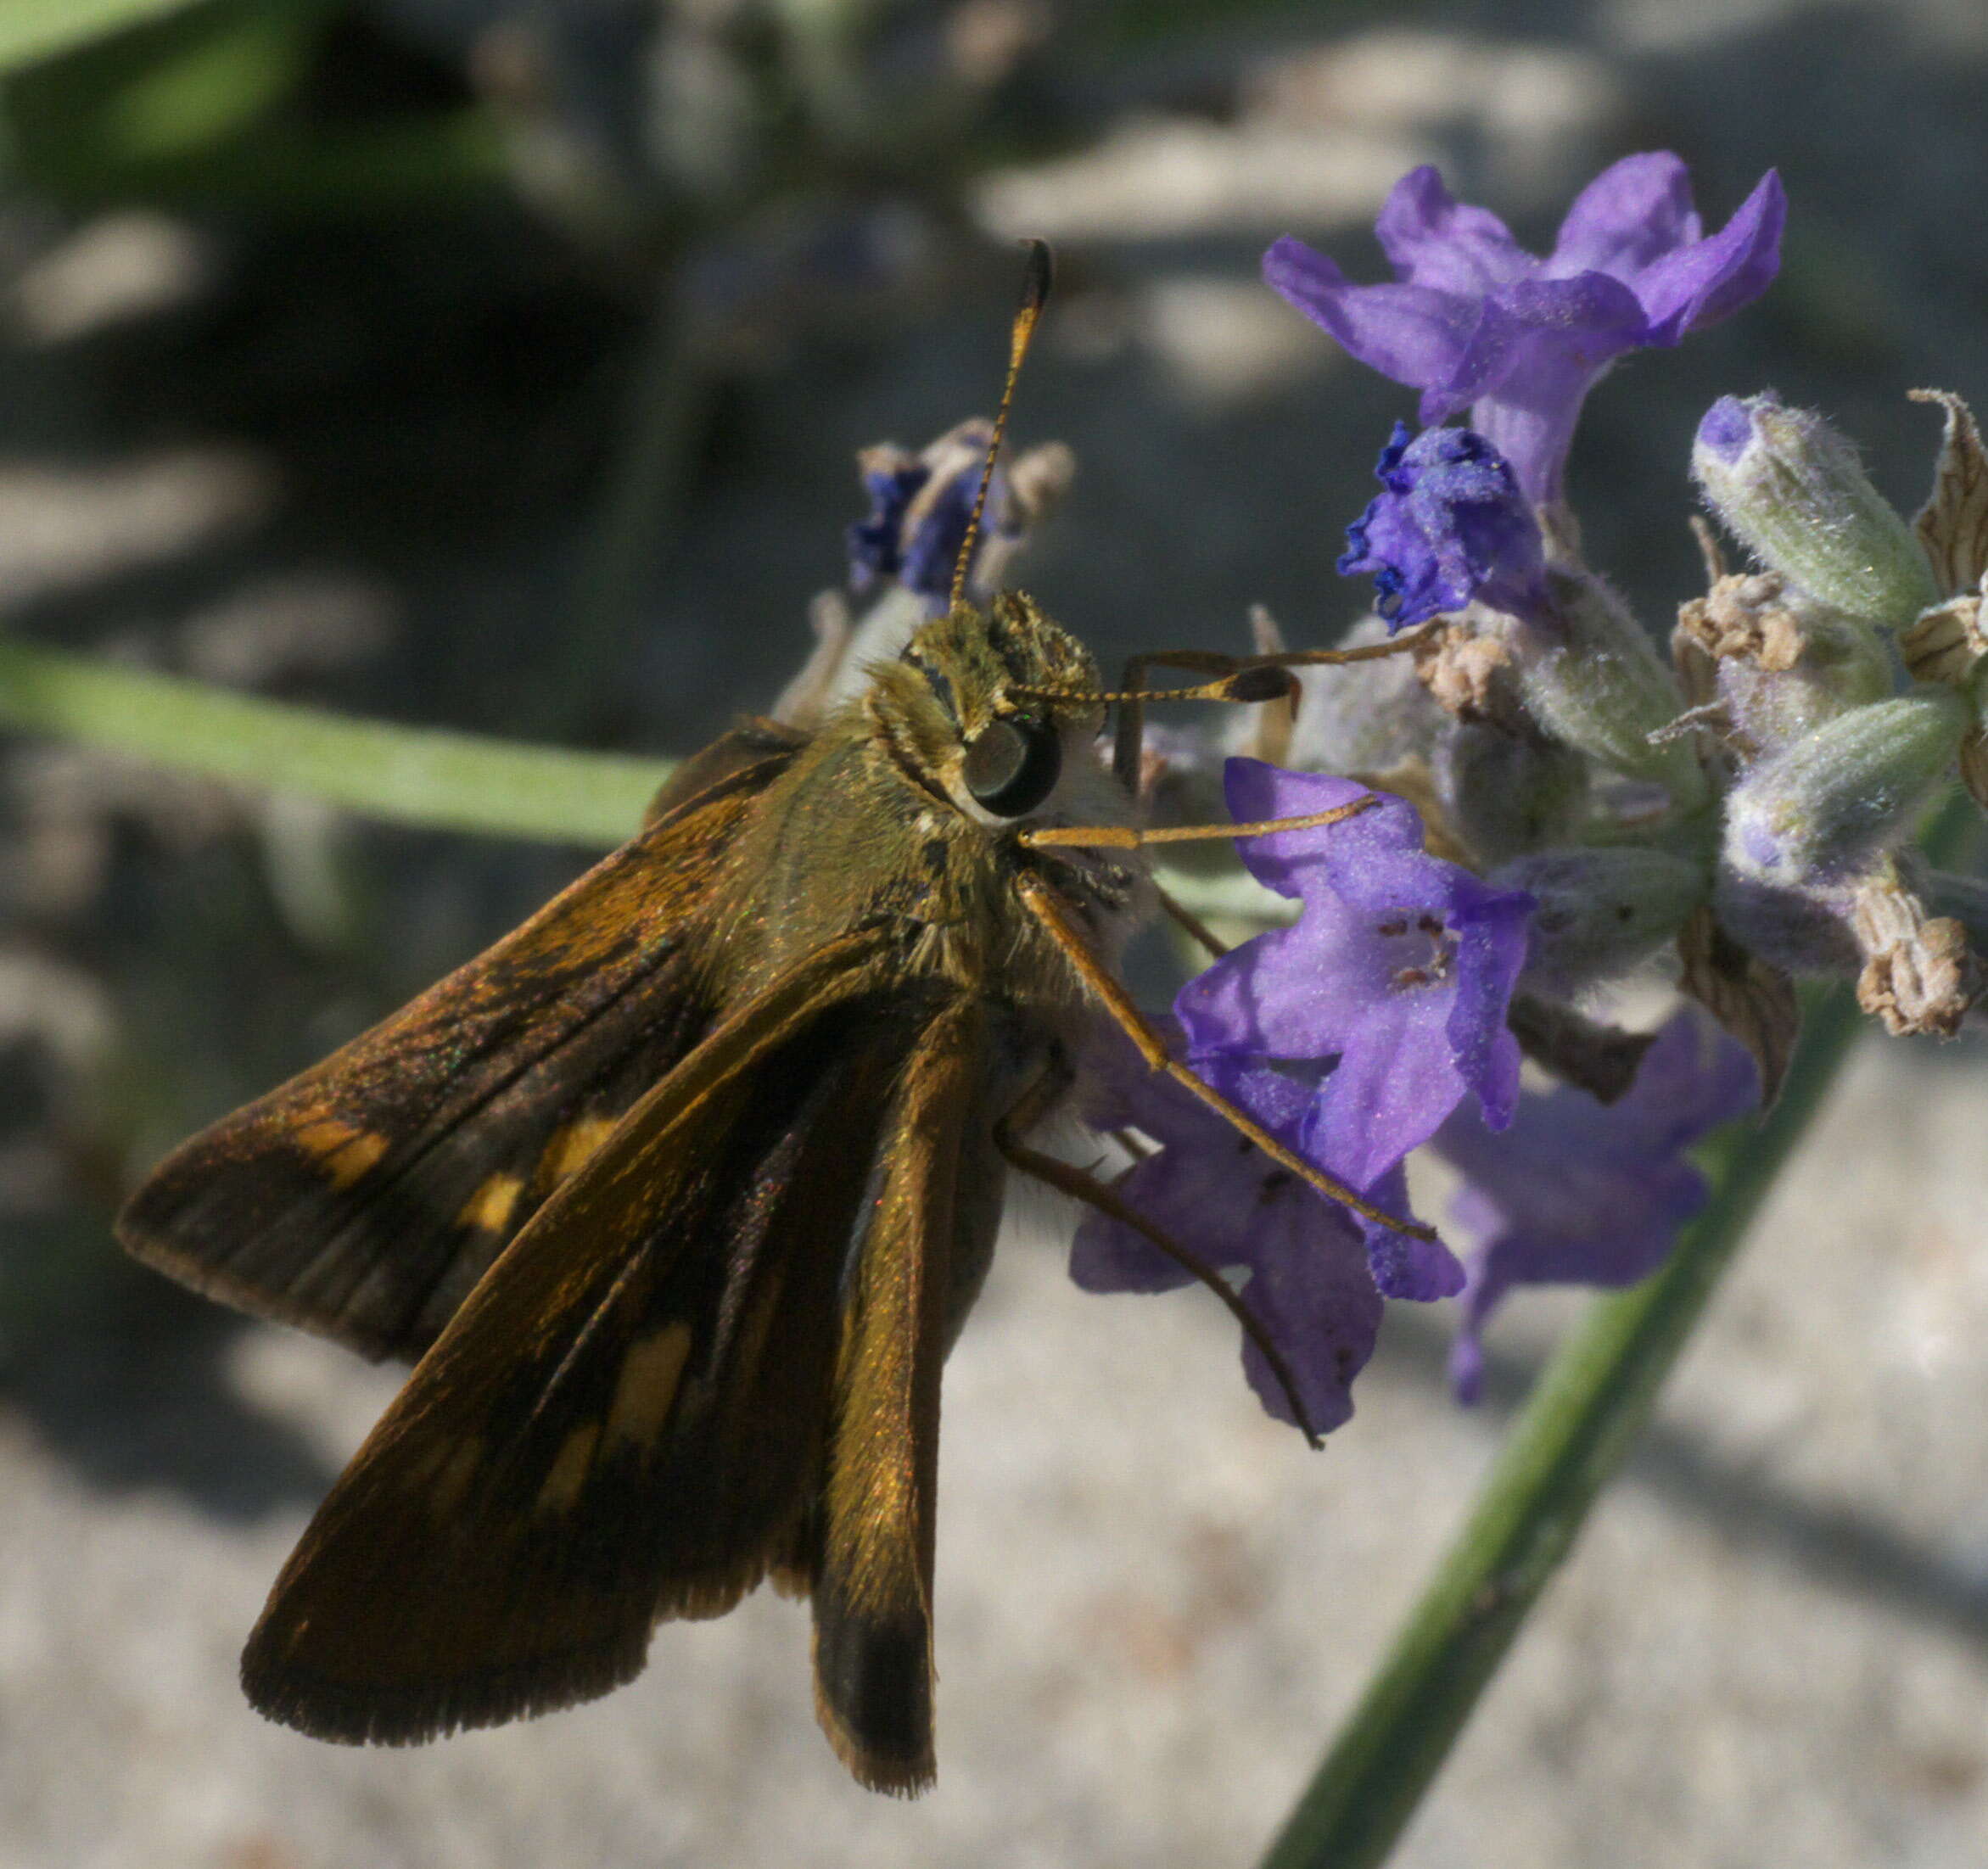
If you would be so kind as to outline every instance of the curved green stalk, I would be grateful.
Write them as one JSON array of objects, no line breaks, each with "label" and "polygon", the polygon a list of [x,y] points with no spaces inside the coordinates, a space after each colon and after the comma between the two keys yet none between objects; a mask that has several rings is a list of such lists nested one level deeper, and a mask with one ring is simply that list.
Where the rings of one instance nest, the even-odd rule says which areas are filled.
[{"label": "curved green stalk", "polygon": [[10,642],[0,642],[0,722],[262,789],[309,794],[369,814],[424,826],[608,848],[634,835],[649,797],[672,769],[672,762],[525,746],[464,734],[355,719],[215,689],[198,683]]},{"label": "curved green stalk", "polygon": [[[1733,1125],[1716,1140],[1712,1197],[1658,1273],[1636,1289],[1601,1299],[1557,1353],[1517,1421],[1465,1524],[1267,1855],[1262,1869],[1372,1869],[1389,1855],[1543,1591],[1571,1550],[1597,1496],[1625,1462],[1667,1375],[1743,1241],[1749,1224],[1824,1099],[1863,1023],[1850,988],[1840,986],[1806,1000],[1804,1028],[1778,1102],[1756,1126]],[[1929,854],[1943,855],[1972,831],[1979,814],[1963,796],[1945,809],[1925,841]]]}]

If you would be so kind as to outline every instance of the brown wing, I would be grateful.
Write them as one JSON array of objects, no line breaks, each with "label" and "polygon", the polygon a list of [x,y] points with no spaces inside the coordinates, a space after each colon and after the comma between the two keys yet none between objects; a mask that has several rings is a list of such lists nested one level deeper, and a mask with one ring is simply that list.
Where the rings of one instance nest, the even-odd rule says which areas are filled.
[{"label": "brown wing", "polygon": [[630,1114],[602,1150],[535,1217],[461,1308],[328,1498],[278,1581],[243,1659],[249,1698],[270,1715],[330,1740],[405,1743],[547,1710],[605,1692],[639,1671],[656,1618],[725,1609],[789,1547],[821,1473],[843,1269],[890,1124],[899,1118],[893,1092],[932,1015],[889,979],[885,933],[857,934],[819,951],[720,1027]]},{"label": "brown wing", "polygon": [[693,937],[708,906],[716,858],[753,811],[761,792],[792,758],[793,747],[748,730],[725,737],[692,766],[716,781],[663,811],[634,842],[602,861],[515,932],[321,1063],[182,1144],[134,1195],[117,1222],[120,1239],[136,1256],[199,1290],[259,1315],[318,1331],[374,1357],[423,1351],[495,1258],[557,1186],[606,1140],[618,1121],[705,1034],[714,1016],[698,977]]},{"label": "brown wing", "polygon": [[970,1294],[999,1219],[999,1201],[962,1178],[988,1167],[974,1124],[985,1093],[988,1055],[981,1008],[960,999],[932,1021],[896,1092],[871,1214],[853,1257],[836,1368],[826,1478],[804,1550],[804,1566],[812,1573],[818,1716],[833,1747],[860,1782],[873,1788],[912,1795],[932,1781],[932,1592],[940,1373],[960,1294]]}]

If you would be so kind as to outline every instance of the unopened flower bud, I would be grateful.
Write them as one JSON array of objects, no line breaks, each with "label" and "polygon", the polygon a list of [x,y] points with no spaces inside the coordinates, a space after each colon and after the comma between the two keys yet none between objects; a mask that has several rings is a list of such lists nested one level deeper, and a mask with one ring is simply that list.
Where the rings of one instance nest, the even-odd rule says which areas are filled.
[{"label": "unopened flower bud", "polygon": [[1682,807],[1696,803],[1704,796],[1705,778],[1690,747],[1665,732],[1683,709],[1683,700],[1651,639],[1604,583],[1590,575],[1548,571],[1553,619],[1550,628],[1514,623],[1507,627],[1525,635],[1515,641],[1516,682],[1532,715],[1557,740],[1621,774],[1660,784]]},{"label": "unopened flower bud", "polygon": [[1905,521],[1873,486],[1850,445],[1816,413],[1785,408],[1771,393],[1744,400],[1725,396],[1714,404],[1699,426],[1692,469],[1708,500],[1728,525],[1767,566],[1821,601],[1873,626],[1899,629],[1940,597],[1923,551]]},{"label": "unopened flower bud", "polygon": [[1839,977],[1856,973],[1862,958],[1850,923],[1853,909],[1852,891],[1842,885],[1775,884],[1721,866],[1711,899],[1718,927],[1745,950],[1774,969],[1789,976]]},{"label": "unopened flower bud", "polygon": [[1690,912],[1707,894],[1711,880],[1705,869],[1681,857],[1644,847],[1571,848],[1537,852],[1506,865],[1491,878],[1497,887],[1522,890],[1536,898],[1522,985],[1526,988],[1562,1000],[1630,970],[1676,937]]},{"label": "unopened flower bud", "polygon": [[[1296,670],[1301,695],[1288,747],[1274,762],[1293,769],[1347,774],[1385,772],[1408,759],[1426,757],[1448,719],[1420,680],[1413,658],[1406,654],[1340,666],[1318,666]],[[1352,649],[1386,641],[1392,632],[1379,616],[1361,620],[1337,646]],[[1236,743],[1230,750],[1252,754],[1257,749]]]},{"label": "unopened flower bud", "polygon": [[1891,661],[1878,636],[1868,626],[1788,586],[1778,573],[1721,576],[1705,596],[1680,607],[1678,631],[1714,661],[1716,688],[1742,754],[1750,757],[1780,747],[1843,712],[1888,697],[1895,686]]},{"label": "unopened flower bud", "polygon": [[1481,864],[1493,866],[1569,838],[1588,803],[1589,767],[1581,755],[1562,744],[1532,736],[1515,736],[1492,725],[1454,721],[1436,743],[1433,763],[1433,778],[1447,817]]},{"label": "unopened flower bud", "polygon": [[1973,711],[1963,696],[1944,689],[1883,702],[1838,716],[1763,761],[1743,776],[1728,799],[1723,861],[1739,876],[1778,885],[1834,881],[1845,878],[1873,852],[1900,837],[1928,787],[1952,764]]}]

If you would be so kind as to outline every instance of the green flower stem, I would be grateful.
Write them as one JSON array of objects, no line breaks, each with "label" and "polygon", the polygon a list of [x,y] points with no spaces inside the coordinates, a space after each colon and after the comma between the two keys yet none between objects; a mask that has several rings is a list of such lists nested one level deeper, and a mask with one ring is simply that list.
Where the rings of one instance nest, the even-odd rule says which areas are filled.
[{"label": "green flower stem", "polygon": [[458,733],[353,719],[16,643],[0,641],[0,722],[262,789],[309,794],[374,816],[431,827],[608,848],[634,835],[651,795],[672,769],[672,762],[524,746]]},{"label": "green flower stem", "polygon": [[[1636,1289],[1598,1301],[1582,1325],[1556,1354],[1514,1428],[1465,1524],[1268,1855],[1262,1869],[1372,1869],[1388,1856],[1547,1584],[1569,1553],[1599,1491],[1626,1461],[1667,1376],[1743,1240],[1752,1218],[1820,1106],[1863,1024],[1850,988],[1840,986],[1806,1001],[1804,1028],[1778,1105],[1755,1125],[1733,1124],[1711,1147],[1714,1195],[1660,1272]],[[1942,811],[1923,843],[1934,861],[1949,860],[1979,821],[1969,800],[1958,797]]]},{"label": "green flower stem", "polygon": [[600,512],[585,544],[556,664],[538,672],[526,691],[512,698],[512,711],[532,731],[565,734],[620,680],[634,654],[655,579],[675,541],[697,448],[708,419],[714,382],[707,340],[667,271],[640,355],[628,407],[627,425],[608,471]]}]

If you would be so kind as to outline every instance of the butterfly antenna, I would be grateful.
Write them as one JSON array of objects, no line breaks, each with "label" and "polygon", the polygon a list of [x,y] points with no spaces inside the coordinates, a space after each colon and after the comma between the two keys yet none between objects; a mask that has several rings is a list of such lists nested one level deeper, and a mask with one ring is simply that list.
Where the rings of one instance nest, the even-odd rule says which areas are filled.
[{"label": "butterfly antenna", "polygon": [[1053,279],[1053,260],[1047,243],[1033,238],[1026,243],[1028,250],[1022,300],[1011,326],[1011,359],[960,553],[956,562],[950,592],[950,605],[955,608],[963,603],[969,568],[977,546],[994,469],[1000,450],[1016,383],[1040,315],[1048,299]]}]

